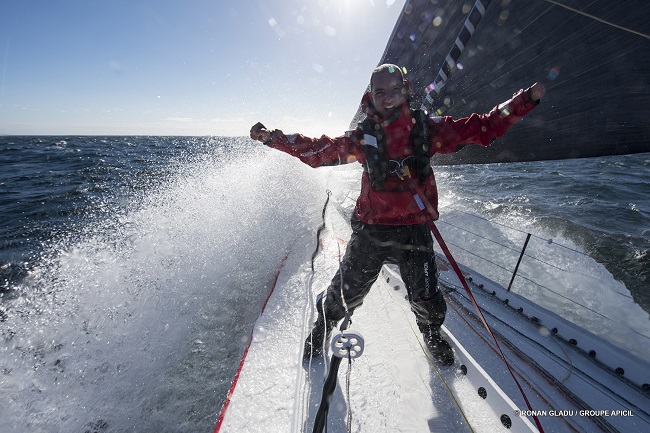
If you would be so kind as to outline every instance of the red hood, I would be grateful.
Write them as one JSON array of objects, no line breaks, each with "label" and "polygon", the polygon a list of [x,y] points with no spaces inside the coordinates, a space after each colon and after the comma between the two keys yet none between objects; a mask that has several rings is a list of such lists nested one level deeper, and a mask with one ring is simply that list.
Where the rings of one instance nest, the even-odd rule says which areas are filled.
[{"label": "red hood", "polygon": [[363,95],[361,103],[362,112],[375,120],[379,120],[378,114],[371,99],[371,94],[369,90]]}]

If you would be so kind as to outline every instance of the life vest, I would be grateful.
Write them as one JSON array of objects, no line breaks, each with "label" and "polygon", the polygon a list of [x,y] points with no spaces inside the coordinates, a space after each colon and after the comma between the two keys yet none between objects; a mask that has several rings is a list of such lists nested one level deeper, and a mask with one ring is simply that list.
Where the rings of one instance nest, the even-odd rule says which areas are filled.
[{"label": "life vest", "polygon": [[380,123],[369,116],[362,122],[358,124],[363,133],[363,139],[366,162],[363,167],[368,174],[372,188],[376,191],[405,191],[406,186],[397,188],[385,189],[386,181],[391,174],[401,179],[405,176],[417,178],[423,184],[433,173],[430,163],[429,149],[430,147],[428,126],[426,113],[421,110],[411,110],[411,115],[415,122],[411,131],[410,140],[413,147],[413,155],[401,161],[389,160],[386,149],[386,140],[384,130]]}]

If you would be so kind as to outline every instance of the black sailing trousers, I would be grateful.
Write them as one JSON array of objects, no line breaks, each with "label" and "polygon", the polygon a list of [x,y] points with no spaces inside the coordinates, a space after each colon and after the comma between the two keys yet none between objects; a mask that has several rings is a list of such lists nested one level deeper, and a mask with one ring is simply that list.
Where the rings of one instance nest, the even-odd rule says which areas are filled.
[{"label": "black sailing trousers", "polygon": [[382,265],[386,263],[397,264],[406,287],[411,308],[419,325],[428,325],[432,328],[439,328],[443,323],[447,308],[442,294],[438,288],[438,271],[435,261],[432,233],[426,224],[402,226],[392,226],[365,224],[353,215],[351,225],[353,231],[345,254],[339,268],[325,294],[324,307],[327,320],[341,320],[345,315],[345,304],[350,312],[362,304],[364,298],[379,275]]}]

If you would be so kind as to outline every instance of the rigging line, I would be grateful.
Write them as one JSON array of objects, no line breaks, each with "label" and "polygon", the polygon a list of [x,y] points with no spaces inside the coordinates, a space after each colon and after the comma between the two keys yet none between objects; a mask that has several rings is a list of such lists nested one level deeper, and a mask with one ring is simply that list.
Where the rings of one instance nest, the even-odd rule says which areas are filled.
[{"label": "rigging line", "polygon": [[[534,26],[536,22],[542,19],[542,17],[554,6],[549,6],[546,10],[541,13],[534,19],[526,23],[521,29],[522,32],[528,28]],[[544,41],[552,36],[549,33],[545,38],[536,42],[535,46],[544,46]],[[493,48],[497,51],[503,46],[509,42],[506,40],[499,45]],[[520,55],[524,53],[528,50],[534,49],[534,46],[529,46],[524,49],[525,50],[520,52]],[[474,87],[477,89],[482,89],[488,83],[484,83]],[[481,90],[476,90],[467,94],[469,96],[477,93]],[[508,75],[507,73],[496,79],[497,80]],[[525,68],[525,65],[520,66]]]},{"label": "rigging line", "polygon": [[439,221],[442,223],[453,227],[463,231],[466,233],[469,233],[474,235],[485,240],[498,245],[504,248],[509,249],[516,252],[520,252],[520,249],[509,246],[510,245],[503,244],[491,239],[467,229],[451,223],[443,221]]},{"label": "rigging line", "polygon": [[452,242],[448,241],[447,240],[447,244],[450,245],[454,246],[456,248],[476,257],[485,261],[507,272],[512,273],[513,271],[503,266],[492,261],[462,247]]},{"label": "rigging line", "polygon": [[[566,273],[578,274],[591,279],[596,279],[598,278],[575,269],[569,270],[548,262],[530,254],[524,252],[524,256],[543,264]],[[490,242],[512,251],[520,252],[520,250],[498,242],[471,231],[464,228],[441,220],[440,223],[445,224],[474,235],[489,242]],[[458,245],[448,241],[448,243],[456,247],[457,248],[509,272],[513,272],[513,271],[495,263],[481,256]],[[633,299],[633,296],[611,289],[612,292],[628,299]],[[547,243],[547,240],[531,234],[531,236],[543,241]],[[587,254],[581,253],[583,256],[590,257]],[[543,286],[533,281],[537,285]],[[559,243],[555,245],[561,246]]]},{"label": "rigging line", "polygon": [[559,6],[583,16],[590,18],[602,23],[636,35],[650,40],[650,35],[645,34],[641,32],[607,21],[596,16],[589,14],[585,12],[571,7],[554,0],[543,0],[549,3]]},{"label": "rigging line", "polygon": [[[512,227],[500,222],[491,220],[460,209],[454,208],[453,210],[485,221],[494,224],[525,234],[529,234],[525,230],[517,229],[519,228]],[[590,257],[589,255],[583,252],[559,243],[553,241],[553,244],[584,256],[586,257]],[[534,234],[531,234],[531,236],[537,239],[547,242],[550,240]],[[452,225],[441,220],[439,222]]]},{"label": "rigging line", "polygon": [[[487,322],[484,317],[480,308],[476,302],[466,281],[461,271],[447,247],[440,233],[432,220],[427,222],[433,233],[436,240],[444,251],[445,255],[448,259],[449,263],[458,276],[474,306],[486,329],[493,339],[507,368],[520,391],[520,392],[528,408],[532,413],[533,409],[528,398],[516,377],[510,365],[502,351],[498,342]],[[410,183],[413,185],[414,196],[418,196],[421,201],[425,201],[427,197],[422,194],[421,189],[417,187],[414,183]],[[537,416],[533,415],[533,419],[540,433],[544,433],[544,430]],[[427,199],[428,208],[427,210],[430,214],[432,208]]]},{"label": "rigging line", "polygon": [[[517,346],[512,344],[499,333],[497,334],[514,354],[520,359],[538,372],[547,381],[563,391],[566,397],[570,399],[581,408],[588,409],[592,409],[583,400],[565,388],[564,381],[573,374],[572,370],[575,369],[570,359],[568,360],[571,367],[569,374],[564,380],[560,381],[547,372],[537,363],[524,354]],[[498,350],[489,343],[484,336],[480,334],[475,326],[471,325],[464,315],[461,315],[460,308],[477,322],[481,322],[475,313],[452,297],[448,297],[449,304],[459,317],[498,357]],[[542,400],[550,407],[557,407],[552,396],[547,392],[540,388],[536,388],[532,382],[527,379],[522,372],[517,372],[524,382],[532,389],[536,390],[538,398]],[[582,431],[577,429],[564,417],[560,417],[566,426],[575,432]],[[561,351],[566,354],[561,344],[557,344]],[[599,422],[594,422],[603,431],[605,431]],[[487,313],[494,319],[501,320],[488,312]],[[516,329],[508,324],[505,325],[516,331]],[[561,359],[557,355],[553,354],[556,358]],[[585,382],[584,378],[580,379]],[[457,294],[461,294],[459,290]]]},{"label": "rigging line", "polygon": [[571,302],[572,303],[577,305],[597,315],[610,321],[615,322],[615,320],[587,306],[582,304],[559,293],[541,284],[540,284],[525,276],[518,274],[517,277],[521,278],[529,282],[547,290]]},{"label": "rigging line", "polygon": [[[587,306],[582,304],[559,293],[524,276],[518,275],[516,276],[523,279],[528,281],[561,297],[568,301],[581,307],[609,321],[621,325],[620,321],[607,316],[602,313],[598,312]],[[624,325],[625,328],[635,334],[646,339],[650,340],[650,336],[644,334],[634,329],[627,325]]]},{"label": "rigging line", "polygon": [[[474,235],[484,240],[495,244],[512,251],[519,252],[521,251],[521,249],[512,247],[496,241],[466,229],[453,224],[441,221],[441,223],[451,226],[463,231]],[[570,272],[579,274],[587,277],[594,278],[593,276],[573,270],[570,271],[568,270],[543,260],[527,253],[524,253],[524,256],[561,271],[566,272]],[[496,264],[476,254],[464,249],[461,247],[452,243],[453,242],[447,242],[453,245],[484,260],[496,265]],[[622,293],[614,292],[624,296],[625,296],[631,299],[631,296],[626,295]],[[504,267],[498,266],[505,270],[509,270]]]},{"label": "rigging line", "polygon": [[[573,363],[572,359],[566,351],[562,344],[556,341],[555,340],[556,346],[564,355],[564,359],[568,365],[567,371],[567,375],[563,380],[553,379],[564,385],[565,381],[572,377],[576,368]],[[523,338],[527,339],[530,342],[539,346],[541,345],[521,331],[510,323],[504,321],[502,317],[498,317],[489,311],[485,311],[493,320],[501,322],[505,326],[509,328]],[[502,335],[497,330],[497,333],[505,343],[509,346],[511,350],[518,354],[519,357],[527,362],[523,356],[523,352],[516,345],[512,344]],[[465,312],[474,317],[474,319],[478,321],[476,314],[472,312],[469,308],[464,306],[457,300],[453,300],[458,303],[458,308],[464,308]],[[457,295],[469,300],[460,290],[456,290]],[[473,326],[472,328],[482,340],[488,344],[484,337],[479,335],[478,331]],[[461,317],[462,320],[469,325],[469,323],[465,317]],[[558,355],[554,355],[556,358],[561,359]],[[453,299],[450,295],[448,299]]]},{"label": "rigging line", "polygon": [[[601,313],[566,296],[552,289],[537,282],[519,272],[516,276],[550,292],[562,298],[591,312],[599,316],[612,322],[615,322],[615,320]],[[629,328],[630,330],[634,331],[633,329]]]},{"label": "rigging line", "polygon": [[[453,210],[481,220],[507,228],[524,234],[529,234],[525,230],[517,229],[519,228],[512,227],[500,222],[488,219],[470,212],[455,208]],[[586,256],[588,255],[584,253],[570,248],[554,242],[554,244],[568,249]],[[541,240],[547,241],[549,240],[540,237],[532,233],[531,236]],[[446,224],[451,225],[453,224],[441,220],[438,222]]]},{"label": "rigging line", "polygon": [[[426,222],[433,234],[436,240],[447,258],[449,263],[463,285],[485,327],[491,335],[496,345],[500,352],[505,365],[510,373],[522,396],[529,410],[534,411],[527,396],[522,388],[505,356],[501,351],[498,341],[492,332],[472,294],[468,284],[461,270],[447,246],[435,224],[433,218],[436,213],[435,209],[428,200],[421,188],[415,181],[411,180],[407,184],[413,195],[413,197],[423,214],[428,216],[429,218]],[[545,433],[537,415],[533,415],[533,419],[540,433]]]},{"label": "rigging line", "polygon": [[[574,300],[552,289],[537,282],[519,272],[516,277],[525,280],[560,297],[573,304],[577,305],[602,317],[612,322],[618,323],[617,321]],[[477,257],[502,269],[508,272],[509,270],[501,266],[471,252],[450,242],[447,242],[448,245],[453,245],[457,248]],[[646,339],[650,339],[650,336],[644,334],[626,325],[625,327],[630,331]],[[461,286],[447,284],[457,289],[461,289]],[[615,292],[613,292],[619,294],[621,293]]]},{"label": "rigging line", "polygon": [[[617,321],[574,300],[560,293],[529,278],[519,273],[517,277],[525,280],[560,297],[573,304],[577,305],[602,317],[612,322],[618,323]],[[447,241],[447,244],[453,245],[458,248],[464,251],[488,262],[507,271],[508,270],[482,257],[478,256],[469,251]],[[650,340],[650,336],[644,334],[626,325],[624,325],[626,329],[637,335]],[[444,284],[459,291],[462,286],[455,285],[450,283],[446,283]]]},{"label": "rigging line", "polygon": [[[581,306],[586,309],[600,315],[605,318],[612,320],[605,316],[577,302],[576,301],[565,296],[560,293],[553,290],[546,286],[531,279],[526,276],[522,275],[522,273],[518,273],[516,276],[529,282],[535,285],[559,296],[570,302],[575,304]],[[474,253],[451,242],[447,242],[448,245],[452,245],[457,248],[467,253],[485,261],[505,271],[512,273],[512,271],[496,263],[478,255]]]},{"label": "rigging line", "polygon": [[[570,302],[580,306],[600,316],[613,322],[615,320],[606,316],[601,313],[590,308],[553,290],[548,287],[533,280],[519,273],[516,277],[523,279],[556,295],[561,297]],[[494,262],[476,254],[458,245],[451,242],[447,241],[447,244],[455,247],[467,253],[483,260],[503,270],[508,272],[512,272],[512,271]],[[639,332],[629,328],[629,329],[634,332]],[[645,337],[646,336],[642,334],[638,334],[641,335]]]},{"label": "rigging line", "polygon": [[[486,309],[484,312],[494,320],[499,322],[516,332],[522,337],[539,346],[539,344],[516,328],[511,324],[507,322],[501,317],[494,314]],[[569,365],[567,377],[558,382],[563,383],[572,376],[575,367],[572,360],[564,349],[561,344],[557,344],[557,346],[564,355],[566,360]],[[464,309],[467,314],[473,317],[477,322],[479,319],[475,312],[463,305],[456,299],[450,296],[446,296],[448,300],[452,299],[457,303],[459,307]],[[451,287],[458,296],[463,298],[468,302],[472,301],[460,290],[461,286],[445,283],[445,285]],[[503,335],[496,331],[495,333],[521,358],[520,352],[516,345],[512,345]],[[476,328],[472,327],[476,334],[490,347],[496,352],[496,349],[492,347],[484,337],[479,334]],[[452,306],[456,311],[461,319],[469,326],[469,323],[465,317],[458,312],[455,307]],[[557,355],[554,355],[560,359]]]},{"label": "rigging line", "polygon": [[[486,346],[490,348],[495,355],[499,355],[498,351],[485,336],[480,333],[476,326],[472,325],[469,321],[466,316],[467,315],[473,318],[475,323],[480,324],[480,320],[474,311],[460,302],[452,296],[446,296],[447,303],[456,313],[461,321],[465,323]],[[523,353],[517,346],[511,343],[498,331],[494,331],[499,337],[517,357],[533,368],[538,367],[531,363],[531,358]],[[518,333],[519,336],[528,340],[540,347],[540,345],[511,325],[503,321],[501,317],[498,317],[486,310],[485,314],[489,315],[493,320],[502,322],[506,326]],[[559,382],[562,383],[572,376],[574,367],[571,359],[560,345],[556,341],[557,346],[564,354],[569,365],[567,377]],[[518,375],[522,378],[531,389],[537,389],[519,370]],[[462,297],[468,302],[470,300],[457,289],[456,294]],[[550,406],[552,406],[551,402],[547,399],[543,400]],[[561,359],[557,355],[553,354],[554,357]],[[465,313],[461,314],[460,308]],[[537,388],[538,395],[540,390]],[[477,325],[482,328],[482,325]]]},{"label": "rigging line", "polygon": [[[518,345],[512,344],[502,333],[494,331],[499,337],[517,357],[525,362],[535,369],[547,380],[555,384],[561,391],[565,393],[565,397],[569,398],[574,401],[577,405],[585,409],[594,409],[587,402],[565,387],[564,382],[571,377],[573,377],[598,393],[601,388],[596,386],[591,382],[585,379],[590,377],[589,374],[578,366],[574,365],[572,360],[562,346],[561,342],[556,341],[557,346],[565,356],[568,364],[570,365],[570,374],[564,379],[560,380],[549,373],[535,361],[523,352]],[[445,298],[450,302],[451,308],[458,313],[460,318],[496,353],[496,349],[486,341],[486,339],[478,333],[476,328],[467,321],[466,316],[473,318],[475,322],[479,323],[480,321],[475,312],[458,300],[460,299],[449,296]],[[490,316],[493,320],[501,323],[506,327],[539,346],[539,344],[522,333],[509,322],[487,310],[486,314]],[[592,421],[603,431],[612,432],[618,430],[613,430],[609,423],[601,418],[597,417],[591,417]],[[620,394],[615,393],[617,397],[626,403],[624,404],[637,410],[643,410]],[[459,290],[454,293],[469,302],[471,301]],[[529,386],[533,389],[533,385],[524,377],[522,373],[518,373]],[[467,316],[461,315],[456,308],[462,308],[467,314]],[[616,402],[616,398],[608,394],[607,398],[612,402]],[[562,360],[557,354],[550,353],[555,359]],[[540,395],[538,396],[543,399],[551,406],[554,406]],[[544,390],[538,389],[540,392]]]}]

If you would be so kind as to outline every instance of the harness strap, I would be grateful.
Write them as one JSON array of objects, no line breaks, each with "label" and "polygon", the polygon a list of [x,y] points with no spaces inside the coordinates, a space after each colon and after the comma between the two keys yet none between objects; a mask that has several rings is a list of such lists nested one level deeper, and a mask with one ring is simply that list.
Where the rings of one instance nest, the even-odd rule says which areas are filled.
[{"label": "harness strap", "polygon": [[[387,190],[385,186],[388,176],[392,174],[402,179],[405,168],[409,177],[416,176],[422,184],[432,175],[429,153],[430,149],[429,138],[429,129],[427,121],[427,114],[422,110],[411,110],[411,115],[414,122],[410,137],[410,143],[413,149],[413,155],[401,161],[389,161],[387,154],[385,132],[380,123],[368,116],[363,122],[359,123],[359,129],[363,135],[363,147],[366,159],[363,169],[368,173],[372,188],[377,191],[404,191],[404,188]],[[393,163],[397,163],[398,167],[390,168]]]},{"label": "harness strap", "polygon": [[[523,389],[515,375],[513,370],[506,358],[502,350],[496,337],[489,326],[466,281],[459,266],[453,257],[443,238],[432,219],[427,219],[427,224],[431,230],[444,253],[452,268],[458,277],[484,326],[495,343],[501,357],[514,380],[529,410],[534,413],[534,411]],[[415,200],[422,211],[431,215],[435,215],[435,211],[420,188],[415,182],[409,181],[408,185],[414,195]],[[541,423],[536,415],[531,415],[540,433],[544,433]]]}]

